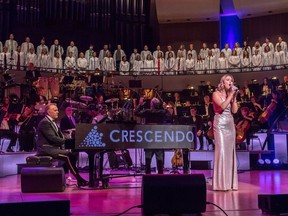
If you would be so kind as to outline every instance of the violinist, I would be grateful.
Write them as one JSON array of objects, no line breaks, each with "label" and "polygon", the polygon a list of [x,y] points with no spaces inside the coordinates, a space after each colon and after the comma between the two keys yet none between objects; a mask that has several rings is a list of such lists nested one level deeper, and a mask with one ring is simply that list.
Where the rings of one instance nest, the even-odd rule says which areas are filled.
[{"label": "violinist", "polygon": [[273,91],[272,92],[272,98],[271,102],[264,112],[263,112],[264,114],[266,110],[267,116],[266,114],[266,119],[268,119],[268,124],[269,128],[276,129],[276,123],[274,123],[277,118],[284,112],[285,108],[280,92],[276,90],[275,90]]},{"label": "violinist", "polygon": [[263,109],[259,103],[257,102],[255,97],[253,95],[250,99],[252,104],[251,109],[252,112],[254,113],[255,119],[258,119],[259,115],[263,112]]},{"label": "violinist", "polygon": [[27,105],[24,109],[24,110],[19,119],[18,120],[18,126],[20,126],[19,135],[19,143],[20,149],[18,150],[22,151],[29,152],[33,150],[35,146],[35,128],[34,128],[36,125],[37,113],[35,112],[34,105]]}]

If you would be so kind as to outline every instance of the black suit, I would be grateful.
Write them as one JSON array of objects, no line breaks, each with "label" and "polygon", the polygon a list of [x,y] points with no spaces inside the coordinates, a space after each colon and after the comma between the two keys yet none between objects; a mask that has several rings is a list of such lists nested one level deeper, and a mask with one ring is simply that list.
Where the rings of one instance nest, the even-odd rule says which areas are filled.
[{"label": "black suit", "polygon": [[82,185],[86,182],[79,174],[77,169],[76,166],[76,159],[74,155],[70,152],[66,150],[61,149],[61,147],[65,144],[65,140],[63,135],[60,130],[53,122],[53,121],[48,118],[48,116],[45,116],[39,123],[37,129],[37,133],[38,137],[37,142],[37,155],[47,155],[60,160],[65,161],[68,167],[77,180],[79,186],[79,183],[83,183]]},{"label": "black suit", "polygon": [[33,71],[29,70],[25,72],[27,73],[26,74],[25,78],[30,80],[30,82],[34,82],[34,81],[38,80],[39,77],[41,77],[40,71],[36,70],[34,70],[34,74],[33,76]]},{"label": "black suit", "polygon": [[[67,115],[66,115],[61,119],[60,124],[60,128],[63,132],[65,130],[74,129],[75,127],[75,126],[72,121],[71,121]],[[76,124],[76,121],[74,117],[73,116],[70,118],[73,118]]]}]

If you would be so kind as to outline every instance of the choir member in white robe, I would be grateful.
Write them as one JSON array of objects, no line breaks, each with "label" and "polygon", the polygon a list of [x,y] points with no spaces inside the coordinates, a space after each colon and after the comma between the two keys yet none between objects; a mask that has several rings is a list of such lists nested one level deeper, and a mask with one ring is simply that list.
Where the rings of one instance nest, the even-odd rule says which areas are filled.
[{"label": "choir member in white robe", "polygon": [[258,51],[258,52],[261,56],[263,52],[263,51],[259,41],[256,41],[253,47],[252,48],[252,55],[255,55],[256,51],[257,49]]},{"label": "choir member in white robe", "polygon": [[107,55],[109,53],[110,53],[109,49],[108,48],[108,44],[104,44],[103,47],[104,48],[100,50],[98,58],[99,58],[100,64],[101,64],[103,60]]},{"label": "choir member in white robe", "polygon": [[217,63],[220,56],[220,48],[219,50],[218,45],[219,44],[215,43],[214,42],[213,47],[211,50],[212,50],[212,54],[215,58],[216,66],[217,68]]},{"label": "choir member in white robe", "polygon": [[158,57],[158,53],[162,53],[163,58],[164,56],[163,50],[162,52],[161,49],[160,45],[158,45],[157,44],[156,49],[153,53],[153,58],[155,61]]},{"label": "choir member in white robe", "polygon": [[177,71],[177,74],[181,74],[185,69],[185,59],[186,61],[185,57],[184,57],[182,52],[178,52],[178,55],[175,62],[175,71]]},{"label": "choir member in white robe", "polygon": [[5,45],[3,48],[3,52],[0,53],[0,68],[1,66],[4,70],[9,69],[13,68],[12,67],[12,63],[13,63],[11,56],[11,52],[8,52],[8,49]]},{"label": "choir member in white robe", "polygon": [[18,70],[24,70],[25,65],[25,61],[26,55],[22,52],[21,51],[21,46],[18,46],[15,52],[13,52],[13,69]]},{"label": "choir member in white robe", "polygon": [[45,43],[45,39],[43,37],[40,42],[40,46],[39,44],[37,47],[36,53],[38,57],[42,52],[43,51],[41,50],[45,48],[48,52],[49,54],[49,48],[48,47]]},{"label": "choir member in white robe", "polygon": [[94,71],[99,71],[100,69],[100,62],[98,57],[97,56],[97,52],[93,52],[93,54],[89,61],[89,70]]},{"label": "choir member in white robe", "polygon": [[33,43],[30,42],[30,37],[26,37],[25,40],[26,41],[22,43],[21,47],[21,51],[25,53],[26,55],[29,51],[31,47],[32,48],[35,50]]},{"label": "choir member in white robe", "polygon": [[242,53],[242,48],[240,46],[239,42],[235,42],[234,49],[234,51],[235,49],[237,54],[239,57]]},{"label": "choir member in white robe", "polygon": [[158,52],[158,55],[156,59],[154,59],[154,64],[156,69],[156,73],[154,74],[158,75],[162,75],[164,70],[165,70],[165,61],[163,56],[163,52]]},{"label": "choir member in white robe", "polygon": [[[30,48],[29,52],[26,54],[26,61],[25,59],[26,66],[27,66],[31,64],[33,64],[35,66],[39,65],[37,63],[37,56],[35,52],[34,48]],[[22,47],[21,48],[22,50]]]},{"label": "choir member in white robe", "polygon": [[208,56],[205,59],[205,65],[206,73],[209,74],[215,73],[216,65],[215,56],[213,56],[212,51],[213,50],[209,50],[208,52]]},{"label": "choir member in white robe", "polygon": [[150,53],[149,55],[148,53],[147,58],[144,62],[143,65],[145,73],[146,72],[154,72],[156,71],[152,55]]},{"label": "choir member in white robe", "polygon": [[141,52],[141,58],[143,61],[147,60],[147,56],[150,55],[152,56],[151,50],[150,52],[147,45],[144,45],[144,47],[142,51]]},{"label": "choir member in white robe", "polygon": [[115,67],[114,60],[111,53],[108,51],[106,54],[106,55],[103,60],[102,65],[102,70],[106,72],[110,72],[115,71]]},{"label": "choir member in white robe", "polygon": [[135,49],[134,47],[133,52],[130,56],[129,63],[130,61],[130,68],[133,68],[134,60],[135,62],[137,55],[138,57],[139,55],[141,60],[141,55],[138,53],[138,49],[136,47]]},{"label": "choir member in white robe", "polygon": [[247,51],[249,55],[250,59],[251,59],[252,54],[252,50],[250,46],[248,45],[247,41],[243,41],[242,53],[242,55],[244,51]]},{"label": "choir member in white robe", "polygon": [[185,47],[185,45],[184,44],[180,44],[180,46],[177,52],[177,57],[178,55],[179,57],[178,53],[179,54],[184,58],[185,58],[186,61],[187,57],[187,53]]},{"label": "choir member in white robe", "polygon": [[64,55],[64,50],[62,46],[59,44],[59,40],[57,38],[56,40],[55,38],[54,43],[55,44],[51,45],[50,50],[50,54],[51,58],[56,56],[57,51],[62,59],[62,57],[63,53]]},{"label": "choir member in white robe", "polygon": [[121,75],[129,75],[130,65],[128,61],[127,60],[126,56],[123,56],[122,58],[122,62],[121,60],[119,68],[120,74]]},{"label": "choir member in white robe", "polygon": [[275,69],[283,69],[285,64],[286,64],[286,60],[284,51],[281,49],[281,45],[279,45],[276,47],[276,51],[274,53],[274,60],[273,64],[275,65]]},{"label": "choir member in white robe", "polygon": [[262,55],[262,59],[263,63],[262,66],[263,64],[262,70],[271,70],[272,68],[273,63],[274,59],[274,57],[273,53],[270,49],[270,46],[269,45],[265,45],[263,50],[264,50],[263,54]]},{"label": "choir member in white robe", "polygon": [[275,52],[273,43],[270,42],[270,38],[268,37],[267,37],[266,36],[265,41],[262,45],[262,50],[265,51],[265,47],[268,46],[269,46],[270,50],[272,53],[273,55],[274,53]]},{"label": "choir member in white robe", "polygon": [[200,54],[199,53],[197,60],[195,64],[195,70],[196,74],[204,74],[205,70],[205,61],[202,59]]},{"label": "choir member in white robe", "polygon": [[190,54],[189,52],[188,57],[185,62],[185,70],[187,74],[194,74],[195,64],[195,60],[194,60],[191,52]]},{"label": "choir member in white robe", "polygon": [[252,66],[252,70],[255,71],[260,71],[262,66],[262,55],[261,55],[259,50],[255,50],[255,54],[253,55],[251,60]]},{"label": "choir member in white robe", "polygon": [[51,56],[52,60],[51,69],[52,67],[52,72],[58,73],[62,71],[63,67],[63,62],[59,52],[56,52],[55,55],[55,57],[53,57]]},{"label": "choir member in white robe", "polygon": [[11,34],[9,35],[9,39],[5,41],[5,47],[9,48],[8,49],[8,53],[9,52],[13,54],[14,50],[15,52],[18,46],[18,45],[17,41],[14,39],[14,35],[12,34]]},{"label": "choir member in white robe", "polygon": [[167,46],[167,51],[165,53],[165,60],[169,59],[168,58],[169,53],[171,52],[173,54],[172,57],[175,58],[176,58],[175,52],[172,50],[172,46],[170,45]]},{"label": "choir member in white robe", "polygon": [[281,36],[278,36],[278,41],[275,46],[275,49],[278,49],[276,48],[279,44],[281,47],[281,49],[284,53],[286,57],[287,54],[287,50],[288,52],[287,47],[287,43],[284,41],[283,40]]},{"label": "choir member in white robe", "polygon": [[84,53],[82,52],[80,52],[79,57],[76,62],[77,62],[77,67],[81,73],[82,72],[85,73],[87,68],[88,68],[88,62],[86,58],[85,57]]},{"label": "choir member in white robe", "polygon": [[71,41],[69,46],[67,48],[66,52],[66,56],[68,56],[70,52],[71,52],[74,58],[77,59],[78,57],[78,50],[77,45],[76,47],[74,41]]},{"label": "choir member in white robe", "polygon": [[232,51],[229,47],[229,44],[227,43],[226,42],[225,47],[220,51],[223,52],[224,52],[226,58],[229,59],[230,55],[231,57]]},{"label": "choir member in white robe", "polygon": [[229,72],[241,72],[241,61],[240,56],[237,55],[237,51],[235,49],[232,51],[232,55],[231,55],[228,60],[229,66]]},{"label": "choir member in white robe", "polygon": [[3,45],[1,41],[0,42],[0,54],[3,50]]},{"label": "choir member in white robe", "polygon": [[208,52],[209,48],[207,47],[207,43],[204,42],[202,45],[202,48],[201,48],[199,53],[202,59],[204,59],[208,56]]},{"label": "choir member in white robe", "polygon": [[174,54],[171,52],[169,52],[168,57],[168,58],[165,62],[165,74],[168,75],[173,75],[174,73],[176,61],[174,57],[173,58]]},{"label": "choir member in white robe", "polygon": [[[90,58],[93,56],[94,50],[93,51],[94,47],[91,43],[89,46],[89,49],[85,51],[85,57],[89,63]],[[78,56],[77,57],[78,59]]]},{"label": "choir member in white robe", "polygon": [[137,55],[136,56],[136,57],[134,61],[132,66],[131,71],[133,71],[133,75],[140,75],[140,73],[143,69],[144,65],[143,66],[143,62],[140,55],[141,54]]},{"label": "choir member in white robe", "polygon": [[42,48],[42,53],[38,56],[37,63],[37,67],[39,67],[41,71],[42,70],[46,70],[51,68],[51,59],[49,55],[47,50],[44,48],[43,50]]},{"label": "choir member in white robe", "polygon": [[116,65],[116,69],[118,72],[120,63],[121,62],[123,57],[126,56],[126,55],[120,44],[119,45],[118,43],[117,48],[114,52],[113,56],[115,67]]},{"label": "choir member in white robe", "polygon": [[217,69],[218,73],[227,73],[228,67],[228,61],[226,57],[224,52],[222,52],[221,51],[220,56],[217,63]]},{"label": "choir member in white robe", "polygon": [[75,70],[77,68],[77,64],[76,61],[77,61],[73,55],[73,53],[71,52],[67,54],[69,55],[65,58],[64,63],[64,69],[69,70],[67,71],[71,70]]},{"label": "choir member in white robe", "polygon": [[248,51],[244,50],[242,55],[241,56],[241,61],[242,71],[245,72],[251,71],[251,59],[249,55]]},{"label": "choir member in white robe", "polygon": [[197,58],[197,53],[195,49],[194,48],[194,44],[190,43],[192,44],[189,44],[189,48],[187,52],[187,56],[190,54],[192,54],[192,59],[194,60],[194,64],[196,62]]}]

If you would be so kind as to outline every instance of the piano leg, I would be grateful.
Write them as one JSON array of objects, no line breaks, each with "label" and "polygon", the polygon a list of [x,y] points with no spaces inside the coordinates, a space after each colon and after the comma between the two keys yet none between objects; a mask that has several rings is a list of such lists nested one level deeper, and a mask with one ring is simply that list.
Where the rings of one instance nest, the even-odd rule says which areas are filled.
[{"label": "piano leg", "polygon": [[88,156],[89,160],[89,188],[95,188],[99,186],[99,180],[96,180],[95,169],[95,154],[98,152],[92,151],[87,151]]}]

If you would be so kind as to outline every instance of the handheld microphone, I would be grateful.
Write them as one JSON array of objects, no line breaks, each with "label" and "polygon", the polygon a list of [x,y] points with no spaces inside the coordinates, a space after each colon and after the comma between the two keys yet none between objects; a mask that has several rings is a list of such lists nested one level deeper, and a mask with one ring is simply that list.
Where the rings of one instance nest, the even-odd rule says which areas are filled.
[{"label": "handheld microphone", "polygon": [[231,90],[236,92],[236,95],[239,91],[238,87],[234,86],[236,85],[231,85]]}]

